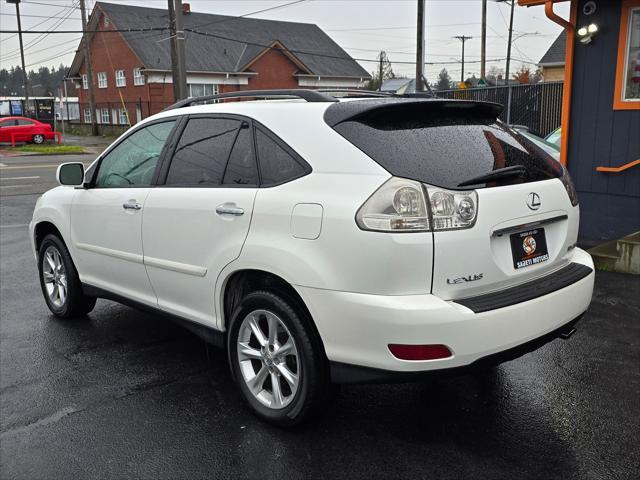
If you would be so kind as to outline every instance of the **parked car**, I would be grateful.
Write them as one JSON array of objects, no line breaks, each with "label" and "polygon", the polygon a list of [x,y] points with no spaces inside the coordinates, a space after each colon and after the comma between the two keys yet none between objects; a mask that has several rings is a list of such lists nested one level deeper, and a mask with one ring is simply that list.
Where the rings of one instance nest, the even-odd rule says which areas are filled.
[{"label": "parked car", "polygon": [[534,134],[525,126],[514,125],[511,127],[529,139],[533,143],[542,149],[557,161],[560,161],[560,149],[559,145],[554,144],[547,141],[541,137]]},{"label": "parked car", "polygon": [[561,127],[559,127],[545,137],[545,141],[546,141],[555,145],[559,148],[560,148],[561,140]]},{"label": "parked car", "polygon": [[8,117],[0,118],[0,142],[12,142],[12,135],[16,142],[31,142],[37,144],[42,144],[46,140],[51,140],[55,139],[55,134],[52,129],[51,125],[33,119],[22,117],[12,117]]},{"label": "parked car", "polygon": [[[56,175],[62,185],[47,192],[37,201],[29,229],[44,298],[53,315],[64,318],[87,315],[99,296],[174,316],[215,344],[226,347],[231,370],[249,407],[260,417],[279,426],[297,424],[326,404],[329,383],[408,380],[436,373],[459,371],[514,358],[561,335],[569,336],[591,301],[594,278],[592,258],[577,246],[579,202],[566,169],[496,119],[502,108],[497,104],[456,100],[404,98],[336,99],[324,93],[294,90],[287,93],[304,99],[231,102],[191,106],[192,99],[140,122],[115,141],[85,172],[81,163],[61,164]],[[270,92],[244,92],[217,96],[268,96]]]}]

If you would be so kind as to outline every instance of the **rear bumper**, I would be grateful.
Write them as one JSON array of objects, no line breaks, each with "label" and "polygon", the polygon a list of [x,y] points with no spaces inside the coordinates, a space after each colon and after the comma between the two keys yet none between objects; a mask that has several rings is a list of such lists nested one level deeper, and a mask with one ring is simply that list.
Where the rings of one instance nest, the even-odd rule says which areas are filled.
[{"label": "rear bumper", "polygon": [[[337,380],[341,380],[338,372],[348,366],[400,373],[429,372],[470,366],[484,358],[512,350],[517,353],[517,348],[527,344],[536,348],[537,340],[555,338],[560,331],[586,311],[591,300],[594,280],[593,264],[590,255],[576,247],[570,261],[592,269],[589,273],[573,283],[535,298],[515,304],[478,313],[459,303],[443,300],[434,295],[383,296],[296,287],[313,317],[324,344],[327,356],[331,363]],[[388,349],[390,343],[403,344],[444,344],[454,353],[447,359],[419,361],[398,360]],[[373,377],[365,381],[377,381]]]}]

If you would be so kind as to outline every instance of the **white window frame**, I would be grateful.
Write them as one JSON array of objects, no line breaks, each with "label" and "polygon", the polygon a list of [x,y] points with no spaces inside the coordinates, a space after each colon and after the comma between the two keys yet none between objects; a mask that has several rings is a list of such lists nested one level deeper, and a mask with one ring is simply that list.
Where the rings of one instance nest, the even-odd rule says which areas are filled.
[{"label": "white window frame", "polygon": [[[104,124],[110,124],[110,115],[109,108],[102,108],[100,114],[101,112],[101,123]],[[106,113],[106,117],[105,115]]]},{"label": "white window frame", "polygon": [[121,69],[115,71],[115,77],[116,87],[126,87],[126,80],[125,71]]},{"label": "white window frame", "polygon": [[106,88],[108,87],[107,74],[106,72],[98,72],[98,88]]},{"label": "white window frame", "polygon": [[143,74],[140,68],[134,68],[133,71],[133,82],[134,86],[138,86],[146,84],[145,83],[145,79]]},{"label": "white window frame", "polygon": [[87,74],[82,74],[82,86],[84,90],[88,90],[89,87],[88,76]]},{"label": "white window frame", "polygon": [[91,112],[90,108],[85,108],[83,113],[84,123],[91,123]]},{"label": "white window frame", "polygon": [[[196,85],[200,86],[201,84],[203,87],[204,95],[217,95],[219,92],[219,84],[190,83],[187,85],[188,89],[188,95],[189,97],[193,97],[192,92],[192,86]],[[208,93],[206,90],[211,87],[212,93]]]},{"label": "white window frame", "polygon": [[129,124],[128,117],[128,113],[126,109],[121,107],[118,111],[119,124],[122,125],[127,125]]}]

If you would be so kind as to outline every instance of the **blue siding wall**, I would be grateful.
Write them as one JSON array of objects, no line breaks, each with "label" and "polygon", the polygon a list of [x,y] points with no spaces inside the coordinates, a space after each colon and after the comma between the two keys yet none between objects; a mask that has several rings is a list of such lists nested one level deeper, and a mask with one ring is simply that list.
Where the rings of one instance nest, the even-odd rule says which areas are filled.
[{"label": "blue siding wall", "polygon": [[579,194],[581,213],[580,237],[583,242],[595,243],[620,237],[640,229],[640,166],[621,173],[602,173],[595,170],[596,166],[618,166],[640,158],[640,111],[613,111],[613,102],[621,6],[621,0],[597,0],[597,12],[587,17],[582,13],[585,0],[578,0],[577,28],[595,22],[600,29],[591,44],[584,45],[575,39],[574,68],[568,166]]}]

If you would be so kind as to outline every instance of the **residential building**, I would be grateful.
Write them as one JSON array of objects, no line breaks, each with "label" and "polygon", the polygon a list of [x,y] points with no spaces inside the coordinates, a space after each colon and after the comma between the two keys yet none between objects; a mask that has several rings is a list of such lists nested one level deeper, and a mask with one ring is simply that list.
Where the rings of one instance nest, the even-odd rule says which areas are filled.
[{"label": "residential building", "polygon": [[550,20],[562,25],[566,32],[564,83],[562,121],[561,161],[566,164],[572,176],[579,196],[581,216],[580,237],[584,242],[597,243],[618,238],[640,230],[640,0],[570,0],[570,18],[564,19],[553,12],[554,4],[563,0],[517,0],[523,6],[546,5],[537,15],[546,14]]},{"label": "residential building", "polygon": [[[184,4],[184,18],[188,95],[196,96],[237,91],[282,88],[359,88],[370,78],[369,74],[337,44],[316,25],[310,24],[217,15],[190,11],[188,4]],[[83,48],[79,48],[69,72],[79,87],[84,121],[91,121],[88,105],[88,82],[92,81],[95,88],[98,122],[114,124],[130,124],[159,111],[174,102],[171,66],[171,48],[168,30],[139,31],[143,29],[161,28],[168,25],[168,11],[161,9],[97,2],[89,18],[89,30],[100,30],[89,38],[95,79],[88,79],[84,62]]]},{"label": "residential building", "polygon": [[547,51],[540,60],[538,64],[542,71],[543,81],[547,82],[552,81],[560,81],[564,80],[566,43],[567,35],[564,29],[551,45]]}]

